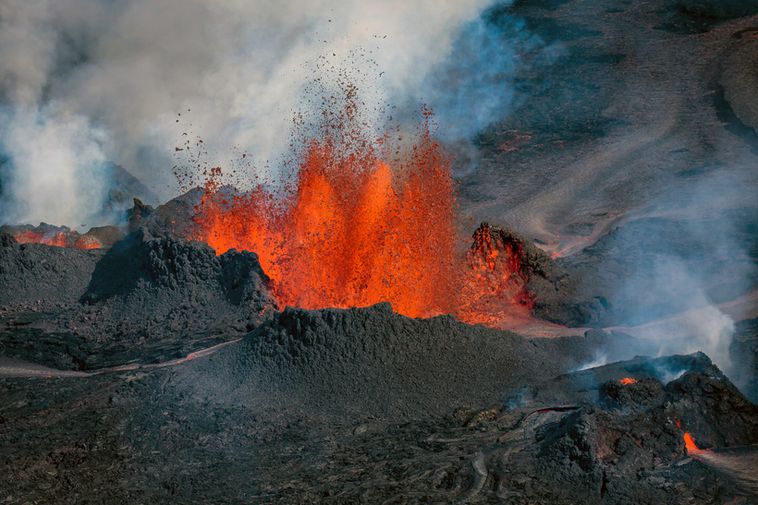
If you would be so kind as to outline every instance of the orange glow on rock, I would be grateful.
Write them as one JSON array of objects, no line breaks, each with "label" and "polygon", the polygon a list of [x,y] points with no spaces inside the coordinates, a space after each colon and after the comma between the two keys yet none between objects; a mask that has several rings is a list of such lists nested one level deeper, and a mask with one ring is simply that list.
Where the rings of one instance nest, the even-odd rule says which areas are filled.
[{"label": "orange glow on rock", "polygon": [[13,235],[17,242],[22,244],[27,243],[36,243],[60,247],[67,247],[67,241],[64,233],[60,232],[48,234],[32,231],[23,231]]},{"label": "orange glow on rock", "polygon": [[520,249],[496,237],[486,224],[479,228],[469,249],[457,234],[455,189],[449,160],[425,127],[413,148],[395,152],[392,163],[383,159],[371,142],[351,135],[348,145],[329,136],[308,142],[294,182],[284,196],[274,195],[260,185],[246,194],[226,197],[219,181],[220,169],[214,169],[205,186],[204,195],[195,210],[196,236],[221,254],[232,248],[256,252],[280,305],[314,309],[329,307],[345,308],[366,306],[389,301],[397,312],[412,317],[427,317],[451,313],[465,322],[507,327],[509,318],[527,316],[532,305],[526,290],[526,276],[521,272]]},{"label": "orange glow on rock", "polygon": [[625,377],[619,380],[620,384],[624,385],[628,385],[637,383],[637,381],[635,378],[629,377]]},{"label": "orange glow on rock", "polygon": [[696,454],[702,452],[702,450],[696,444],[692,436],[689,432],[684,432],[683,437],[685,444],[686,450],[688,454]]},{"label": "orange glow on rock", "polygon": [[533,302],[526,289],[528,278],[521,268],[521,259],[523,252],[520,245],[510,240],[498,230],[492,228],[484,222],[476,231],[473,236],[474,241],[461,268],[463,273],[460,291],[460,301],[456,314],[462,321],[472,324],[481,324],[492,327],[505,327],[509,320],[518,318],[530,312],[533,306]]},{"label": "orange glow on rock", "polygon": [[93,237],[86,235],[80,237],[74,242],[73,247],[80,249],[99,249],[103,247],[99,240]]},{"label": "orange glow on rock", "polygon": [[83,249],[97,249],[102,248],[102,244],[96,238],[86,235],[81,235],[77,232],[66,232],[62,231],[46,232],[42,232],[31,230],[24,230],[13,234],[16,241],[21,244],[34,243],[58,247],[63,247]]}]

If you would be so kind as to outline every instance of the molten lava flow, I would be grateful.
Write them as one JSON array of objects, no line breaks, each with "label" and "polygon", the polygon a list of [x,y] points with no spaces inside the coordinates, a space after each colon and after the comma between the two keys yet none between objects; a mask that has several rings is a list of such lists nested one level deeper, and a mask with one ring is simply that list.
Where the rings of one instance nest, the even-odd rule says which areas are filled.
[{"label": "molten lava flow", "polygon": [[683,437],[685,443],[685,447],[688,454],[697,454],[703,451],[696,444],[692,436],[689,432],[684,432]]},{"label": "molten lava flow", "polygon": [[474,236],[474,244],[469,250],[457,239],[454,185],[448,160],[425,128],[416,145],[392,164],[382,159],[371,143],[350,134],[348,144],[331,136],[308,143],[295,180],[286,196],[275,196],[261,186],[243,195],[227,196],[219,181],[220,169],[213,169],[201,201],[196,208],[197,239],[205,241],[220,254],[232,248],[257,252],[264,271],[270,278],[275,296],[281,305],[313,309],[329,307],[348,308],[388,301],[397,312],[414,317],[428,317],[440,314],[454,314],[464,321],[502,327],[512,314],[527,315],[532,303],[525,292],[526,276],[521,273],[520,248],[501,233],[484,224]]},{"label": "molten lava flow", "polygon": [[[686,452],[689,454],[698,454],[704,451],[700,449],[696,444],[693,437],[690,433],[685,431],[683,434],[683,438],[685,445]],[[682,424],[681,420],[676,420],[675,424],[677,428],[682,429]]]},{"label": "molten lava flow", "polygon": [[83,235],[76,240],[73,245],[74,248],[83,249],[98,249],[102,248],[101,242],[97,239],[93,237],[87,235]]},{"label": "molten lava flow", "polygon": [[628,385],[637,383],[637,380],[631,377],[624,377],[619,380],[619,383],[623,385]]},{"label": "molten lava flow", "polygon": [[[21,244],[31,243],[35,243],[58,247],[84,249],[98,249],[103,247],[98,239],[88,235],[81,235],[75,231],[46,231],[24,230],[12,234],[17,242]],[[64,226],[63,230],[68,230]]]},{"label": "molten lava flow", "polygon": [[17,242],[22,244],[27,243],[38,243],[52,246],[63,247],[67,247],[67,238],[63,232],[50,233],[50,234],[32,231],[23,231],[13,236]]}]

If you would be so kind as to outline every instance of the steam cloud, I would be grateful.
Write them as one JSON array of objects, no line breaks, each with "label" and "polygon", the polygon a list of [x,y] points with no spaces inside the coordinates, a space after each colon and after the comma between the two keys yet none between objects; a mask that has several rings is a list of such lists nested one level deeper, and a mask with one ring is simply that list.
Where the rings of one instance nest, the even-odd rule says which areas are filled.
[{"label": "steam cloud", "polygon": [[[108,171],[99,169],[108,161],[122,166],[151,188],[162,201],[178,191],[171,169],[173,151],[185,130],[204,139],[213,163],[223,164],[234,152],[247,151],[260,166],[280,155],[287,147],[293,112],[303,107],[303,88],[316,77],[318,61],[365,77],[371,84],[360,89],[365,103],[428,104],[456,128],[445,134],[452,139],[469,136],[506,111],[513,99],[509,80],[519,63],[519,51],[537,44],[514,19],[513,27],[490,26],[482,16],[493,0],[432,1],[370,0],[361,1],[311,0],[201,2],[197,0],[130,0],[116,3],[105,0],[6,0],[0,4],[0,98],[4,106],[0,118],[6,126],[2,134],[2,222],[92,223],[107,197]],[[330,75],[319,75],[329,87]]]},{"label": "steam cloud", "polygon": [[[733,303],[728,313],[719,304],[738,299],[754,290],[756,271],[751,249],[754,245],[755,215],[749,210],[753,196],[743,188],[754,187],[754,176],[740,167],[727,167],[720,170],[707,172],[681,186],[675,186],[658,201],[651,203],[649,213],[655,217],[642,221],[640,226],[627,226],[637,230],[624,232],[623,226],[614,237],[618,251],[629,251],[630,264],[627,277],[617,288],[614,303],[629,308],[621,314],[628,327],[621,330],[655,343],[659,355],[703,351],[729,376],[736,380],[739,373],[733,360],[731,345],[735,332],[735,320],[746,319],[747,306]],[[645,237],[646,251],[641,251],[638,246],[641,237]]]}]

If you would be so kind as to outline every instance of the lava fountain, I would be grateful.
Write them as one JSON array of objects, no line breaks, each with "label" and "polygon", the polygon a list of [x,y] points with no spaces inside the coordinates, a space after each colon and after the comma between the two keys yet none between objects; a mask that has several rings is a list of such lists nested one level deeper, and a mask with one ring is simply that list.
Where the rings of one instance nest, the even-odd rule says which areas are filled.
[{"label": "lava fountain", "polygon": [[455,189],[450,162],[425,125],[412,147],[390,151],[385,141],[371,142],[351,131],[328,129],[322,138],[307,141],[296,176],[284,195],[276,195],[261,184],[245,194],[231,194],[220,182],[221,168],[212,170],[199,205],[195,209],[196,239],[207,242],[219,254],[231,249],[256,252],[280,305],[314,309],[329,307],[344,308],[366,306],[386,301],[400,314],[419,318],[451,313],[466,322],[506,327],[510,319],[528,316],[531,305],[517,247],[499,238],[487,224],[478,229],[469,248],[458,238]]}]

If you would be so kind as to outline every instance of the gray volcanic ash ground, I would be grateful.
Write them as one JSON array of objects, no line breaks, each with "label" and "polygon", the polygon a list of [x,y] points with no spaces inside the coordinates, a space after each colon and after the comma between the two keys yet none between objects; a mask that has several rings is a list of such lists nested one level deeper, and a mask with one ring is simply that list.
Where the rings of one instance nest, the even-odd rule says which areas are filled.
[{"label": "gray volcanic ash ground", "polygon": [[[386,303],[352,309],[283,307],[256,251],[216,251],[192,238],[194,208],[203,196],[197,188],[168,199],[148,163],[132,169],[128,162],[165,161],[150,155],[166,131],[137,143],[141,116],[174,100],[167,82],[182,79],[146,72],[145,102],[131,109],[96,87],[126,78],[117,64],[137,46],[163,41],[179,72],[200,71],[197,62],[159,36],[137,4],[114,19],[93,0],[94,17],[62,15],[59,23],[82,31],[64,42],[46,72],[60,80],[25,88],[6,84],[37,81],[13,51],[0,48],[0,69],[3,103],[21,110],[37,99],[46,117],[37,121],[40,147],[67,139],[72,124],[88,138],[74,142],[88,159],[113,158],[100,203],[89,209],[16,206],[27,189],[47,190],[45,184],[27,186],[20,167],[30,162],[17,114],[2,134],[0,229],[0,504],[251,503],[758,504],[758,132],[758,5],[751,1],[667,0],[644,1],[526,0],[511,3],[461,2],[460,12],[444,8],[426,24],[446,33],[453,26],[444,15],[482,18],[467,27],[468,44],[442,38],[457,55],[481,47],[415,84],[434,87],[441,141],[453,156],[461,226],[472,233],[481,223],[514,252],[531,313],[501,329],[463,323],[450,315],[414,319],[397,313]],[[59,25],[12,2],[0,6],[0,41],[20,41],[6,19],[31,27]],[[267,9],[261,25],[280,28],[280,42],[307,28],[307,18],[285,19]],[[246,101],[228,91],[244,79],[261,76],[241,69],[214,97],[219,108]],[[73,50],[102,35],[94,22],[106,20],[117,35],[91,53]],[[230,61],[211,58],[216,45],[192,48],[203,67],[228,70]],[[101,128],[122,137],[122,148],[92,152]],[[456,81],[457,70],[474,71],[478,61],[503,53],[478,79]],[[89,231],[78,221],[36,225],[56,213],[102,221]],[[461,112],[440,79],[454,80],[471,99]],[[59,175],[87,175],[65,164],[70,151],[57,149]],[[208,25],[243,14],[230,7],[208,15]],[[65,111],[90,114],[91,123],[60,123]],[[467,140],[445,136],[445,122],[466,115],[456,126]],[[224,47],[242,32],[235,21],[217,43]],[[218,117],[199,105],[198,119],[217,126]],[[191,25],[197,4],[174,11]],[[205,89],[177,87],[203,104]],[[223,130],[240,143],[242,125]],[[437,54],[428,50],[407,53],[424,60]],[[509,94],[491,102],[485,98],[499,89]]]}]

